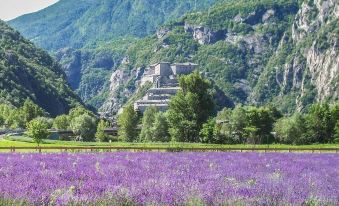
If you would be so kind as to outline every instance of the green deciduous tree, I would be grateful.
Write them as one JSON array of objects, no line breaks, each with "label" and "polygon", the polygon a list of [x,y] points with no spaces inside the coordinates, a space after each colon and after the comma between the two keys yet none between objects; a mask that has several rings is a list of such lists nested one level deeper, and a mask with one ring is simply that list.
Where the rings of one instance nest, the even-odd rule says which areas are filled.
[{"label": "green deciduous tree", "polygon": [[27,122],[27,130],[26,134],[34,140],[38,145],[39,146],[43,139],[48,138],[49,134],[50,134],[48,131],[48,124],[44,121],[41,119],[33,119],[35,120],[31,120],[28,124]]},{"label": "green deciduous tree", "polygon": [[196,112],[198,108],[198,96],[190,92],[185,94],[180,90],[175,96],[171,98],[169,106],[168,115],[168,119],[170,126],[169,133],[170,131],[171,136],[174,141],[183,142],[198,142],[200,128],[198,124],[198,120]]},{"label": "green deciduous tree", "polygon": [[97,127],[96,120],[95,118],[87,114],[83,114],[79,116],[72,119],[70,126],[73,131],[74,134],[77,135],[79,140],[86,141],[94,141],[95,138],[96,128]]},{"label": "green deciduous tree", "polygon": [[275,123],[273,131],[275,132],[276,141],[281,143],[290,144],[305,144],[310,143],[305,136],[306,129],[304,116],[298,113],[296,113],[291,117],[284,117],[280,119]]},{"label": "green deciduous tree", "polygon": [[9,114],[9,115],[6,120],[6,123],[9,127],[14,128],[22,128],[26,127],[27,121],[26,123],[25,118],[21,110],[19,109],[13,109]]},{"label": "green deciduous tree", "polygon": [[24,120],[26,123],[32,120],[37,117],[42,116],[46,116],[46,114],[43,109],[38,106],[39,105],[34,104],[34,102],[28,99],[27,98],[23,105],[20,109],[24,118]]},{"label": "green deciduous tree", "polygon": [[217,117],[219,131],[216,133],[220,136],[219,139],[223,139],[223,143],[233,144],[238,143],[243,143],[246,139],[245,131],[244,129],[247,125],[247,119],[246,112],[245,108],[240,105],[237,105],[234,110],[229,109],[225,109],[218,114]]},{"label": "green deciduous tree", "polygon": [[152,141],[153,137],[153,130],[152,128],[155,120],[155,116],[158,111],[156,107],[152,106],[149,106],[145,111],[143,115],[142,122],[142,126],[140,136],[140,140],[143,141],[147,142],[148,141]]},{"label": "green deciduous tree", "polygon": [[247,124],[247,128],[250,133],[246,133],[251,135],[246,138],[251,138],[247,140],[255,144],[268,143],[273,141],[273,137],[271,133],[274,125],[275,119],[272,115],[271,111],[266,107],[258,107],[260,108],[252,107],[248,107],[246,112]]},{"label": "green deciduous tree", "polygon": [[216,123],[215,119],[210,119],[205,123],[204,123],[201,130],[199,134],[200,136],[200,141],[204,143],[223,143],[218,140],[221,140],[217,138],[220,136],[215,134],[216,128]]},{"label": "green deciduous tree", "polygon": [[281,116],[280,112],[273,107],[244,107],[238,104],[233,110],[229,109],[225,109],[217,114],[217,125],[215,134],[219,136],[223,143],[233,144],[246,142],[258,144],[270,142],[273,142],[273,135],[271,134],[274,122]]},{"label": "green deciduous tree", "polygon": [[339,120],[337,120],[335,128],[334,137],[334,142],[338,144],[339,144]]},{"label": "green deciduous tree", "polygon": [[119,128],[118,133],[119,137],[121,140],[131,142],[136,140],[138,136],[137,126],[139,120],[137,112],[134,109],[132,105],[127,105],[123,110],[123,112],[119,115],[118,120],[118,124]]},{"label": "green deciduous tree", "polygon": [[55,129],[62,130],[67,130],[70,126],[70,116],[66,115],[62,115],[58,116],[54,119],[53,126]]},{"label": "green deciduous tree", "polygon": [[104,120],[100,120],[98,124],[97,129],[95,136],[97,140],[98,141],[103,142],[107,142],[109,138],[109,135],[104,132],[105,129],[109,127],[109,123]]},{"label": "green deciduous tree", "polygon": [[3,127],[5,123],[5,118],[4,117],[0,115],[0,127]]},{"label": "green deciduous tree", "polygon": [[210,91],[211,87],[211,85],[209,81],[205,79],[196,71],[197,72],[192,73],[192,74],[180,77],[179,81],[180,87],[181,87],[184,94],[192,93],[196,95],[197,95],[197,100],[196,104],[197,108],[196,107],[197,123],[200,128],[202,124],[205,123],[210,116],[213,110],[215,105],[213,99],[213,97]]},{"label": "green deciduous tree", "polygon": [[48,127],[48,129],[51,129],[53,125],[53,119],[52,118],[44,117],[36,117],[38,118],[34,118],[43,122],[45,122],[45,123]]},{"label": "green deciduous tree", "polygon": [[169,106],[168,115],[168,119],[170,127],[169,131],[173,140],[183,142],[199,142],[199,132],[202,127],[203,123],[205,123],[211,114],[213,110],[214,106],[212,95],[210,92],[211,87],[209,82],[203,78],[197,71],[189,75],[180,77],[179,81],[182,91],[179,91],[175,96],[171,98]]},{"label": "green deciduous tree", "polygon": [[69,115],[70,120],[71,120],[84,114],[86,114],[90,116],[95,117],[94,113],[88,110],[84,107],[83,106],[80,106],[76,107],[70,110]]},{"label": "green deciduous tree", "polygon": [[327,143],[333,142],[334,138],[334,130],[336,122],[339,118],[339,113],[338,104],[333,106],[332,105],[332,109],[329,104],[315,104],[310,107],[308,114],[306,116],[307,133],[306,135],[310,138],[312,142]]},{"label": "green deciduous tree", "polygon": [[166,142],[170,141],[169,127],[167,119],[165,113],[159,112],[155,114],[155,119],[152,127],[153,135],[152,140],[155,141]]}]

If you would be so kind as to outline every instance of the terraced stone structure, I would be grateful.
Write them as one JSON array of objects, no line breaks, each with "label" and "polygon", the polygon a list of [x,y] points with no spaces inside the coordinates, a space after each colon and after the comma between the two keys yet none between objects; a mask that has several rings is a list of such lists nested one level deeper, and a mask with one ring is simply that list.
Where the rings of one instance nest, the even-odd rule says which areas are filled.
[{"label": "terraced stone structure", "polygon": [[170,98],[177,93],[180,89],[178,80],[178,76],[182,75],[186,75],[192,73],[196,69],[198,65],[193,63],[176,63],[172,64],[168,62],[160,62],[149,67],[142,77],[140,82],[140,86],[142,86],[148,82],[151,82],[153,85],[151,89],[149,89],[144,97],[134,103],[134,109],[142,113],[150,106],[155,106],[160,111],[166,111],[168,108]]}]

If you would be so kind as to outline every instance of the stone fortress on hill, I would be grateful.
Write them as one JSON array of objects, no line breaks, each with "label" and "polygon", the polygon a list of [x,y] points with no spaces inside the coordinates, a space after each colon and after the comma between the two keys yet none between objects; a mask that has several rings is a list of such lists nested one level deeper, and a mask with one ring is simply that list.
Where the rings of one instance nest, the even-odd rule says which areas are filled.
[{"label": "stone fortress on hill", "polygon": [[169,103],[171,96],[175,95],[180,88],[178,78],[179,75],[186,75],[191,73],[197,68],[198,64],[188,63],[176,63],[172,64],[167,62],[162,62],[155,64],[150,66],[150,67],[143,75],[140,81],[140,86],[144,85],[148,82],[152,83],[152,87],[148,90],[146,94],[142,99],[138,100],[134,103],[134,109],[142,113],[150,106],[154,106],[160,111],[165,111],[168,109]]}]

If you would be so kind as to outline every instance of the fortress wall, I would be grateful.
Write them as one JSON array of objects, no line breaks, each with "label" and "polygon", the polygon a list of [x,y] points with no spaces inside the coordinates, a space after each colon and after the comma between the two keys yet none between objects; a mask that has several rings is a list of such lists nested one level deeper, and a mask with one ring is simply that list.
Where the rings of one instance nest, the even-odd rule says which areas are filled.
[{"label": "fortress wall", "polygon": [[172,71],[171,67],[169,63],[159,63],[159,64],[155,66],[155,74],[161,76],[168,76],[172,75]]}]

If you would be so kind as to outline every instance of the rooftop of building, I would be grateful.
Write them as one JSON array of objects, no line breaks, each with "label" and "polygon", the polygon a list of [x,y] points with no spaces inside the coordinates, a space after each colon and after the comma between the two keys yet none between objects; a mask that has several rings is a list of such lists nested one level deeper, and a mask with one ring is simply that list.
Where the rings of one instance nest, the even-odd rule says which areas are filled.
[{"label": "rooftop of building", "polygon": [[172,66],[197,66],[199,65],[194,63],[188,62],[186,63],[174,63],[170,65]]},{"label": "rooftop of building", "polygon": [[172,63],[172,64],[169,62],[157,62],[159,63],[151,64],[150,67],[154,67],[160,64],[168,64],[172,66],[198,66],[198,64],[193,63],[189,62],[183,63]]},{"label": "rooftop of building", "polygon": [[153,67],[158,65],[161,64],[172,64],[169,62],[157,62],[159,63],[151,64],[150,67]]}]

